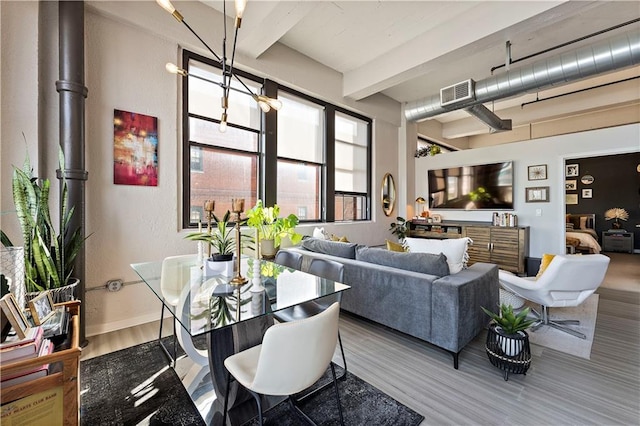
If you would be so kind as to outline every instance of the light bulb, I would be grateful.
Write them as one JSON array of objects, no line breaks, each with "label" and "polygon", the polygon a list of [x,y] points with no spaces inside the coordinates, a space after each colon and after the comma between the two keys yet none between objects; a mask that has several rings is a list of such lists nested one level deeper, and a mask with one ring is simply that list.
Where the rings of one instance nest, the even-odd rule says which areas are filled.
[{"label": "light bulb", "polygon": [[173,14],[174,13],[176,9],[175,8],[169,0],[156,0],[157,3],[164,9],[171,14]]},{"label": "light bulb", "polygon": [[259,107],[261,108],[263,112],[267,113],[269,112],[271,108],[268,103],[261,100],[259,100],[258,103]]},{"label": "light bulb", "polygon": [[222,113],[221,121],[219,126],[219,130],[221,133],[225,133],[227,129],[227,113],[225,112]]},{"label": "light bulb", "polygon": [[180,68],[176,65],[172,63],[168,62],[165,66],[166,70],[169,72],[173,74],[178,74],[182,76],[186,76],[188,75],[186,71],[185,70]]},{"label": "light bulb", "polygon": [[283,105],[281,101],[278,99],[269,98],[269,99],[267,102],[269,103],[270,107],[277,111],[281,109]]},{"label": "light bulb", "polygon": [[241,19],[243,16],[244,11],[246,7],[247,0],[235,0],[236,16],[237,17]]}]

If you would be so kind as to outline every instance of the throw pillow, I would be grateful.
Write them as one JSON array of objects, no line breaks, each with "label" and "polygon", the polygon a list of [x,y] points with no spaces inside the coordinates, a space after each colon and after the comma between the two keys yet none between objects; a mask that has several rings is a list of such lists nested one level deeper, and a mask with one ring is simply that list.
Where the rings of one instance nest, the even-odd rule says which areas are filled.
[{"label": "throw pillow", "polygon": [[536,276],[536,280],[540,278],[551,262],[555,256],[556,255],[550,254],[543,254],[540,267],[538,272]]},{"label": "throw pillow", "polygon": [[432,239],[414,238],[406,237],[405,242],[410,252],[417,252],[437,254],[442,253],[446,256],[449,269],[451,274],[455,274],[467,267],[468,255],[467,251],[468,245],[472,244],[472,240],[468,237],[447,239],[440,240]]},{"label": "throw pillow", "polygon": [[348,243],[349,242],[346,236],[339,237],[333,234],[332,234],[330,238],[331,241],[342,242],[344,242]]},{"label": "throw pillow", "polygon": [[404,252],[406,251],[404,245],[387,240],[386,239],[386,244],[387,250],[391,251],[400,252]]},{"label": "throw pillow", "polygon": [[323,227],[321,228],[315,227],[313,231],[312,237],[325,240],[327,239],[327,236]]},{"label": "throw pillow", "polygon": [[371,248],[364,246],[359,246],[356,250],[356,260],[400,269],[432,275],[439,277],[449,275],[449,268],[445,254],[417,253],[403,253],[391,251],[380,248]]},{"label": "throw pillow", "polygon": [[587,217],[581,217],[579,218],[580,222],[579,229],[587,229]]},{"label": "throw pillow", "polygon": [[336,242],[314,238],[307,238],[302,241],[301,247],[310,251],[351,259],[355,259],[355,251],[357,244],[353,243]]}]

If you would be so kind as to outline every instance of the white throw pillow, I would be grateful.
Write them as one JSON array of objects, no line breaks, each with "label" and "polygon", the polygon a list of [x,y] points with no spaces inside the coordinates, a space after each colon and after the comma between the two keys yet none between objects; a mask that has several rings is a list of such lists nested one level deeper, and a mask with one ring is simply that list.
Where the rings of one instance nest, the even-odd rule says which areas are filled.
[{"label": "white throw pillow", "polygon": [[315,227],[313,231],[313,238],[322,239],[324,240],[327,239],[327,236],[325,232],[323,227],[321,228]]},{"label": "white throw pillow", "polygon": [[467,267],[468,256],[467,249],[468,245],[472,244],[472,240],[467,237],[463,238],[443,239],[444,240],[433,239],[413,238],[407,237],[404,241],[410,252],[416,252],[437,254],[442,253],[447,257],[447,261],[451,274],[455,274]]}]

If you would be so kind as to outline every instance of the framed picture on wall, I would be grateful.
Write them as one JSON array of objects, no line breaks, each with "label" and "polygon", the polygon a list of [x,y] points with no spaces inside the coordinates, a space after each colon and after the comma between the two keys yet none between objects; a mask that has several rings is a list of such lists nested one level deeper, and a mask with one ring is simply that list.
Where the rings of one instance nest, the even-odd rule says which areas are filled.
[{"label": "framed picture on wall", "polygon": [[567,164],[565,167],[565,173],[566,177],[577,177],[579,174],[579,165],[577,164]]},{"label": "framed picture on wall", "polygon": [[113,174],[114,184],[125,185],[158,186],[158,117],[114,109],[114,129]]},{"label": "framed picture on wall", "polygon": [[566,180],[565,187],[565,188],[567,191],[576,190],[577,188],[577,180]]},{"label": "framed picture on wall", "polygon": [[567,205],[577,205],[578,203],[578,194],[566,194],[566,201],[565,201]]},{"label": "framed picture on wall", "polygon": [[528,179],[529,181],[540,180],[546,180],[547,178],[547,165],[545,164],[543,165],[536,165],[528,166]]},{"label": "framed picture on wall", "polygon": [[592,189],[583,189],[582,192],[582,198],[592,198]]},{"label": "framed picture on wall", "polygon": [[526,202],[549,202],[549,187],[531,187],[526,189]]}]

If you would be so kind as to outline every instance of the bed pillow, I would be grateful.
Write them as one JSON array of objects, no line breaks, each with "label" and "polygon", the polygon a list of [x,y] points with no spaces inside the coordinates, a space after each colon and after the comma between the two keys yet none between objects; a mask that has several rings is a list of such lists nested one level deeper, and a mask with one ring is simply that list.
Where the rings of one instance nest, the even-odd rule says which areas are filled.
[{"label": "bed pillow", "polygon": [[344,258],[355,259],[355,251],[357,244],[353,243],[337,242],[313,238],[308,238],[303,240],[301,245],[304,249],[315,252]]},{"label": "bed pillow", "polygon": [[313,238],[322,239],[320,240],[325,240],[327,239],[327,235],[323,227],[321,228],[315,227],[312,234]]},{"label": "bed pillow", "polygon": [[411,253],[429,253],[436,254],[443,253],[446,257],[450,273],[455,274],[466,268],[469,257],[467,251],[468,245],[472,244],[472,240],[468,237],[460,238],[445,239],[441,240],[433,239],[414,238],[406,237],[405,243]]},{"label": "bed pillow", "polygon": [[356,249],[356,260],[386,266],[392,267],[404,270],[422,273],[441,277],[449,275],[449,267],[445,255],[441,253],[437,254],[425,253],[403,253],[391,251],[379,248],[370,248],[365,246],[361,246]]},{"label": "bed pillow", "polygon": [[555,256],[554,254],[543,254],[540,267],[538,272],[536,276],[536,280],[540,278],[551,262]]},{"label": "bed pillow", "polygon": [[579,229],[587,229],[587,217],[580,217],[579,220]]}]

